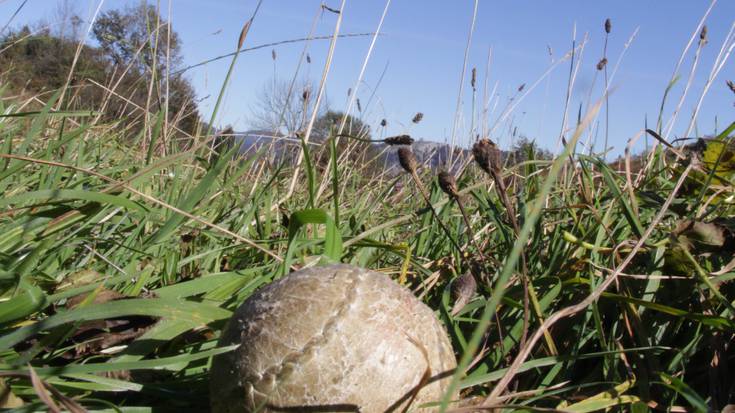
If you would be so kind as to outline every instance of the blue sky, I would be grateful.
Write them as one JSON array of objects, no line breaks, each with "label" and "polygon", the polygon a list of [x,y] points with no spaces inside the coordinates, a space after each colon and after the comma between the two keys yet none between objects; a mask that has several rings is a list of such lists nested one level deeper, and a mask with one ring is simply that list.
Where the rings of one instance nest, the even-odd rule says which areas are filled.
[{"label": "blue sky", "polygon": [[[464,87],[461,120],[456,141],[466,145],[470,140],[472,93],[469,83],[470,68],[478,67],[478,105],[481,109],[488,50],[493,49],[487,88],[496,90],[496,108],[490,117],[490,127],[523,83],[529,88],[551,65],[570,49],[575,24],[578,43],[588,34],[568,113],[574,123],[581,103],[583,108],[601,98],[603,81],[595,66],[602,55],[604,40],[603,21],[609,17],[613,24],[608,46],[609,71],[613,68],[634,30],[640,29],[626,52],[611,87],[609,135],[614,154],[620,153],[628,140],[643,128],[646,115],[650,126],[655,124],[664,91],[680,55],[710,2],[697,0],[647,1],[480,1]],[[460,78],[473,7],[473,1],[393,0],[358,94],[364,105],[377,86],[370,108],[363,107],[365,120],[376,128],[383,117],[388,120],[387,134],[409,133],[416,138],[448,142],[454,121]],[[171,0],[173,25],[182,38],[185,64],[193,64],[234,50],[241,27],[253,11],[256,0]],[[217,124],[231,124],[241,131],[250,127],[257,94],[275,77],[286,82],[292,78],[304,43],[276,46],[277,60],[271,60],[272,47],[242,54]],[[513,131],[537,140],[540,145],[553,150],[556,146],[562,122],[569,70],[569,61],[561,64],[515,107],[514,111],[494,131],[491,137],[507,148]],[[306,36],[322,2],[309,0],[265,0],[247,39],[245,47]],[[735,16],[735,1],[720,0],[707,20],[709,37],[681,113],[672,130],[672,137],[685,133],[689,119]],[[329,106],[337,111],[346,108],[348,89],[354,86],[370,42],[370,37],[339,39],[327,86]],[[720,130],[735,118],[734,95],[724,83],[735,76],[730,58],[708,92],[696,123],[700,134],[713,133],[717,116]],[[209,115],[229,64],[226,59],[186,72],[201,99],[202,114]],[[347,0],[341,33],[371,32],[377,27],[385,1]],[[11,26],[54,18],[55,0],[29,0]],[[299,76],[319,80],[327,53],[328,41],[313,41],[308,48],[312,61]],[[692,64],[693,46],[682,65],[682,77],[672,90],[665,111],[665,121],[680,98]],[[0,0],[0,25],[4,25],[23,0]],[[331,34],[337,17],[331,13],[324,13],[319,19],[316,34]],[[72,0],[81,16],[90,16],[100,0]],[[139,0],[105,0],[103,9],[117,8]],[[426,115],[420,125],[411,124],[410,120],[418,110]],[[598,149],[602,146],[603,126],[596,135]],[[325,0],[329,6],[339,8],[340,0]],[[159,0],[166,15],[170,0]],[[645,146],[642,138],[636,148]]]}]

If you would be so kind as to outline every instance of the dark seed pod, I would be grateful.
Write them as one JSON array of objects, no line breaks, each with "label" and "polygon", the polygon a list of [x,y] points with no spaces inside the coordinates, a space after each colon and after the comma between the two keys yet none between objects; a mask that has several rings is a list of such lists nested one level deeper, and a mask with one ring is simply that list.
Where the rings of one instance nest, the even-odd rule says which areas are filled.
[{"label": "dark seed pod", "polygon": [[398,135],[392,137],[386,138],[382,141],[386,144],[389,145],[410,145],[415,141],[408,135]]},{"label": "dark seed pod", "polygon": [[459,197],[458,189],[455,178],[453,175],[446,171],[443,170],[438,173],[438,180],[440,188],[449,196],[453,198]]},{"label": "dark seed pod", "polygon": [[477,289],[477,283],[474,277],[471,273],[465,273],[465,274],[456,279],[452,284],[452,295],[454,300],[454,304],[452,310],[452,315],[456,315],[473,297]]},{"label": "dark seed pod", "polygon": [[276,53],[275,49],[272,49],[272,60],[274,60],[275,61],[277,56]]},{"label": "dark seed pod", "polygon": [[597,66],[597,70],[603,70],[605,67],[608,61],[607,58],[603,57],[598,63]]},{"label": "dark seed pod", "polygon": [[347,92],[347,96],[350,97],[352,92],[352,88],[348,88]]},{"label": "dark seed pod", "polygon": [[414,154],[409,147],[404,146],[398,149],[398,156],[399,162],[402,168],[407,172],[412,173],[416,171],[417,167],[417,161]]},{"label": "dark seed pod", "polygon": [[726,81],[727,85],[732,92],[735,93],[735,83],[731,80]]},{"label": "dark seed pod", "polygon": [[363,112],[362,111],[361,103],[359,98],[357,98],[356,101],[356,105],[359,112]]},{"label": "dark seed pod", "polygon": [[611,31],[611,22],[610,18],[607,18],[605,21],[604,26],[605,32],[609,34]]},{"label": "dark seed pod", "polygon": [[473,67],[472,69],[471,76],[471,86],[474,90],[475,89],[476,83],[476,68]]},{"label": "dark seed pod", "polygon": [[308,88],[304,89],[302,96],[303,101],[308,101],[310,96],[310,92]]},{"label": "dark seed pod", "polygon": [[707,42],[707,39],[708,29],[706,25],[703,25],[703,26],[700,33],[700,42],[703,43]]},{"label": "dark seed pod", "polygon": [[472,150],[473,156],[478,165],[482,169],[487,173],[490,174],[494,172],[499,172],[501,168],[500,152],[496,145],[489,139],[485,138],[475,143]]},{"label": "dark seed pod", "polygon": [[413,117],[412,122],[416,124],[420,122],[423,119],[424,115],[422,112],[417,112],[415,116]]},{"label": "dark seed pod", "polygon": [[307,54],[306,57],[307,64],[308,63],[310,64],[311,62],[311,58],[309,54]]},{"label": "dark seed pod", "polygon": [[382,119],[380,123],[381,126],[384,127],[387,125],[387,121],[386,119]]}]

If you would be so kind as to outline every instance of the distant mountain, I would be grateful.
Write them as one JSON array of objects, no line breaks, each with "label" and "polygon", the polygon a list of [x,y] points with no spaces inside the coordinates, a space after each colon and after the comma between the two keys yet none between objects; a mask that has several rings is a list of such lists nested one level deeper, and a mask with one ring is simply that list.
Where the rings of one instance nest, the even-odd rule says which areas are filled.
[{"label": "distant mountain", "polygon": [[[416,157],[417,160],[422,166],[431,168],[433,170],[437,170],[445,166],[449,159],[452,148],[450,144],[419,140],[414,142],[411,146],[412,151]],[[395,168],[400,170],[397,153],[399,148],[398,146],[388,146],[384,144],[380,144],[376,146],[376,152],[382,152],[385,150],[382,161],[387,169]],[[454,147],[454,158],[461,157],[465,157],[470,155],[470,151],[466,149]]]},{"label": "distant mountain", "polygon": [[[281,161],[287,154],[295,154],[300,147],[300,141],[295,137],[273,135],[272,131],[251,130],[244,132],[234,132],[233,137],[235,144],[240,146],[238,152],[240,156],[246,157],[254,155],[265,146],[269,147],[264,155],[275,161]],[[428,167],[434,170],[441,169],[447,162],[452,148],[450,144],[419,140],[410,145],[412,150],[422,167]],[[397,152],[400,146],[390,146],[383,144],[374,144],[373,149],[373,154],[380,154],[380,158],[376,163],[389,172],[400,173],[401,169],[398,160]],[[468,149],[454,148],[454,158],[461,157],[465,158],[472,155]],[[312,143],[317,144],[324,139],[318,137],[312,137]]]}]

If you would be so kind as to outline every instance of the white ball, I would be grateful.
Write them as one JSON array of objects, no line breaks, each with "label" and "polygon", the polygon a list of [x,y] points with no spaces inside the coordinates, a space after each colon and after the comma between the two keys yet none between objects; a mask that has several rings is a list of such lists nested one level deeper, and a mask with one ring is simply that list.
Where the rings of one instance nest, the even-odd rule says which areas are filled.
[{"label": "white ball", "polygon": [[[417,409],[420,404],[441,401],[457,364],[447,334],[431,309],[415,298],[409,290],[397,284],[384,274],[348,265],[331,265],[297,271],[257,291],[236,311],[222,335],[220,345],[241,344],[236,350],[214,357],[211,374],[211,404],[213,412],[338,411],[383,412],[387,410],[402,411],[413,397],[410,411],[432,411],[436,408]],[[423,378],[428,371],[428,384]]]}]

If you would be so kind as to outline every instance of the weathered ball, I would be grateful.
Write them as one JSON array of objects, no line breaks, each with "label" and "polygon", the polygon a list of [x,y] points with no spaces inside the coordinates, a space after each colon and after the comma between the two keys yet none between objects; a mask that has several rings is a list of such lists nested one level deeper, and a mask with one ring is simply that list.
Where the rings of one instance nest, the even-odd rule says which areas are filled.
[{"label": "weathered ball", "polygon": [[213,412],[340,411],[370,412],[401,411],[410,403],[411,411],[434,411],[430,407],[419,409],[422,404],[441,401],[457,363],[447,334],[431,309],[415,298],[409,290],[397,284],[384,274],[348,265],[331,265],[297,271],[257,291],[236,311],[222,335],[220,345],[241,344],[236,350],[214,357],[211,373],[211,404]]}]

